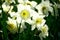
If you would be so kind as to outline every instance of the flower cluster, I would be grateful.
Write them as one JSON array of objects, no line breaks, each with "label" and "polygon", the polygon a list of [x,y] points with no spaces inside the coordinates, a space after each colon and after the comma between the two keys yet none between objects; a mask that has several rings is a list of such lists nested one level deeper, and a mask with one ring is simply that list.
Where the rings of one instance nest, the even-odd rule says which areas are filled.
[{"label": "flower cluster", "polygon": [[[40,39],[41,38],[46,38],[44,37],[48,36],[48,27],[46,23],[46,20],[43,18],[48,17],[50,11],[52,14],[53,11],[52,4],[47,0],[46,1],[42,0],[41,3],[38,4],[38,3],[34,1],[24,0],[17,0],[17,2],[14,0],[5,0],[2,5],[2,7],[3,11],[9,15],[7,18],[9,20],[6,21],[7,25],[7,29],[12,33],[18,33],[18,29],[20,28],[20,32],[21,32],[25,31],[23,30],[27,28],[25,24],[25,23],[29,23],[27,24],[31,25],[31,31],[35,30],[37,28],[38,31],[41,31],[39,34]],[[16,9],[18,11],[15,11]],[[15,10],[13,10],[14,8]],[[1,14],[1,10],[0,12]]]}]

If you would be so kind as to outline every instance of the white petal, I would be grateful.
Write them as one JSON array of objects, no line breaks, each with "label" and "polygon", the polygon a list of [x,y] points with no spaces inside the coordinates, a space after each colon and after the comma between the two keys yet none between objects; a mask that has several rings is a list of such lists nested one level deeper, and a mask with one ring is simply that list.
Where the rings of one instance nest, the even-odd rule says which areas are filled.
[{"label": "white petal", "polygon": [[37,27],[34,25],[33,25],[31,26],[31,30],[33,30]]},{"label": "white petal", "polygon": [[28,22],[26,23],[33,24],[33,21],[30,19],[29,19],[25,21]]},{"label": "white petal", "polygon": [[33,1],[32,0],[31,4],[34,8],[37,4],[37,2]]}]

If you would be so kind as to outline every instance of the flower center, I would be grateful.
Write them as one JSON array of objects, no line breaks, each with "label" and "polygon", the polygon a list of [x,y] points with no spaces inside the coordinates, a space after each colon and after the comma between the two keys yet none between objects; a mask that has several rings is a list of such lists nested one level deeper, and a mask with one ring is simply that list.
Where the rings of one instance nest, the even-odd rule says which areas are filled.
[{"label": "flower center", "polygon": [[9,3],[13,0],[6,0],[7,3]]},{"label": "flower center", "polygon": [[46,7],[44,5],[42,8],[42,11],[46,10]]},{"label": "flower center", "polygon": [[38,18],[36,20],[36,24],[41,24],[42,23],[42,19]]},{"label": "flower center", "polygon": [[15,16],[13,16],[12,19],[16,20],[18,18]]},{"label": "flower center", "polygon": [[42,32],[46,32],[47,28],[46,30],[46,27],[42,27]]},{"label": "flower center", "polygon": [[30,14],[28,10],[22,10],[20,14],[20,15],[22,18],[23,19],[28,19],[30,16]]},{"label": "flower center", "polygon": [[12,23],[8,24],[9,27],[7,28],[12,29],[16,26]]},{"label": "flower center", "polygon": [[28,3],[26,4],[31,6],[31,3],[30,2],[26,2]]}]

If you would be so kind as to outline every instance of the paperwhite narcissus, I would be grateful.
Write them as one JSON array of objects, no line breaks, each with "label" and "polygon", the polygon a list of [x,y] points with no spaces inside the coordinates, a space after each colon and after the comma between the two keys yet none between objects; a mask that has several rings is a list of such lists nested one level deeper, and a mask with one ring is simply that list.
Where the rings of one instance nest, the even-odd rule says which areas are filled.
[{"label": "paperwhite narcissus", "polygon": [[2,6],[4,12],[8,12],[10,8],[10,6],[8,5],[5,4],[7,3],[3,3]]},{"label": "paperwhite narcissus", "polygon": [[39,36],[41,39],[46,37],[47,35],[48,37],[48,26],[46,24],[40,28],[41,32],[39,35]]},{"label": "paperwhite narcissus", "polygon": [[45,24],[46,20],[43,18],[46,16],[42,15],[38,15],[38,13],[36,14],[35,12],[35,16],[34,14],[32,18],[33,18],[32,22],[33,20],[32,25],[31,31],[32,30],[34,30],[36,28],[39,30],[41,26],[43,26]]},{"label": "paperwhite narcissus", "polygon": [[4,12],[6,12],[10,13],[12,11],[13,7],[13,6],[8,5],[5,3],[3,3],[2,6]]},{"label": "paperwhite narcissus", "polygon": [[49,12],[48,14],[48,11],[53,12],[53,8],[51,6],[53,5],[48,1],[42,1],[38,6],[37,4],[36,8],[38,11],[40,15],[40,12],[43,12],[44,15],[48,16]]},{"label": "paperwhite narcissus", "polygon": [[6,21],[8,25],[7,28],[11,33],[16,33],[18,30],[16,20],[14,20],[9,17],[8,16],[8,21]]},{"label": "paperwhite narcissus", "polygon": [[18,16],[17,17],[19,21],[20,19],[25,22],[26,22],[31,19],[32,13],[33,13],[31,7],[28,5],[19,4],[17,7],[18,9],[18,13],[17,11]]}]

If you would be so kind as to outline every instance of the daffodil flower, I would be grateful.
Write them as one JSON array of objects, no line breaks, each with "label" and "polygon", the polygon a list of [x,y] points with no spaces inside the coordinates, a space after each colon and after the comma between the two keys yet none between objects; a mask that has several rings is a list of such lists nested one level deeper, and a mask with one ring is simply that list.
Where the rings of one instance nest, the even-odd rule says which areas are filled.
[{"label": "daffodil flower", "polygon": [[32,12],[33,14],[31,7],[27,5],[18,4],[20,5],[17,6],[18,10],[17,14],[18,14],[17,18],[23,21],[28,22],[26,21],[31,20]]},{"label": "daffodil flower", "polygon": [[14,20],[9,17],[8,16],[8,21],[6,21],[8,25],[7,28],[11,33],[16,33],[18,30],[16,20]]},{"label": "daffodil flower", "polygon": [[48,26],[46,24],[40,28],[41,32],[39,35],[40,38],[43,39],[41,38],[46,38],[47,35],[48,37]]},{"label": "daffodil flower", "polygon": [[49,13],[48,12],[49,10],[52,14],[53,10],[53,8],[51,6],[53,5],[48,1],[42,1],[38,6],[37,4],[36,8],[38,11],[40,15],[42,11],[44,15],[48,16]]},{"label": "daffodil flower", "polygon": [[10,8],[10,6],[8,5],[5,4],[7,3],[3,3],[2,6],[4,12],[8,12]]},{"label": "daffodil flower", "polygon": [[35,13],[35,16],[34,14],[32,18],[33,18],[32,22],[33,20],[32,25],[31,31],[32,30],[34,30],[36,28],[39,30],[41,26],[43,26],[45,24],[46,20],[44,18],[45,16],[44,15],[40,15],[37,13]]}]

